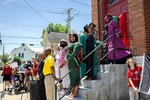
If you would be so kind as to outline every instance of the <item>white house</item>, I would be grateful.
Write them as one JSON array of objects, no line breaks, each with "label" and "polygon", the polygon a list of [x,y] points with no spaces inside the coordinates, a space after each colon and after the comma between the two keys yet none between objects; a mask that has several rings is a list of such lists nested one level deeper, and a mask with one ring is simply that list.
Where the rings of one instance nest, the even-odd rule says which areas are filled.
[{"label": "white house", "polygon": [[37,48],[33,47],[29,47],[23,44],[24,45],[19,46],[21,47],[16,48],[13,50],[12,51],[10,54],[11,55],[11,59],[12,59],[16,56],[18,56],[22,61],[26,61],[31,60],[32,56],[33,57],[37,58],[38,54],[38,53],[43,52],[43,47],[39,47]]}]

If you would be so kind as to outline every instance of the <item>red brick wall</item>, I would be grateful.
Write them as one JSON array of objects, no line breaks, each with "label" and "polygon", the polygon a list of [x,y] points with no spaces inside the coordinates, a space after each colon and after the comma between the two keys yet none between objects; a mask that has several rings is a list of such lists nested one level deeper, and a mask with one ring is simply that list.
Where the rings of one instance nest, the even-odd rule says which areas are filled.
[{"label": "red brick wall", "polygon": [[145,52],[150,54],[150,0],[144,0],[144,9],[145,23],[145,27],[146,31],[145,29],[146,33],[146,49],[148,50]]},{"label": "red brick wall", "polygon": [[[140,55],[140,56],[147,51],[146,48],[146,40],[145,27],[144,12],[144,5],[143,0],[136,0],[136,3],[135,0],[128,0],[129,17],[129,24],[130,32],[133,37],[133,43],[130,44],[134,44],[130,46],[135,50],[137,54],[135,55]],[[131,41],[132,43],[132,40]]]},{"label": "red brick wall", "polygon": [[98,1],[96,0],[95,1],[94,3],[93,0],[92,0],[91,4],[92,2],[92,21],[95,25],[96,23],[96,28],[99,32],[99,26],[98,21],[99,23],[99,19],[98,15],[99,17],[98,12]]},{"label": "red brick wall", "polygon": [[103,4],[104,4],[103,0],[91,0],[92,6],[92,22],[95,23],[97,27],[96,27],[99,33],[99,40],[102,40],[103,36],[104,35],[100,32],[103,31],[104,27],[104,19],[103,21],[104,17],[104,12],[103,11],[104,7]]}]

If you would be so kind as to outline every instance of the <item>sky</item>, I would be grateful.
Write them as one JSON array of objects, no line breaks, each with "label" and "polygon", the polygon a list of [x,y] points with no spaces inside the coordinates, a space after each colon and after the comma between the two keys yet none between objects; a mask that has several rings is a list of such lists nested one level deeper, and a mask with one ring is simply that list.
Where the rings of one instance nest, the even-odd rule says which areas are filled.
[{"label": "sky", "polygon": [[[74,30],[78,32],[83,30],[83,26],[90,23],[91,21],[91,0],[0,0],[0,30],[2,43],[4,44],[4,48],[5,53],[9,53],[15,48],[17,48],[23,43],[30,47],[28,44],[34,44],[33,48],[34,47],[40,47],[40,42],[42,41],[41,37],[43,29],[45,29],[48,25],[50,23],[66,25],[66,21],[67,15],[66,11],[70,8],[74,8],[71,12],[71,17],[73,17],[73,19],[71,22],[71,30]],[[4,53],[3,52],[3,48],[1,45],[0,47],[0,54]],[[30,38],[25,38],[28,37]]]}]

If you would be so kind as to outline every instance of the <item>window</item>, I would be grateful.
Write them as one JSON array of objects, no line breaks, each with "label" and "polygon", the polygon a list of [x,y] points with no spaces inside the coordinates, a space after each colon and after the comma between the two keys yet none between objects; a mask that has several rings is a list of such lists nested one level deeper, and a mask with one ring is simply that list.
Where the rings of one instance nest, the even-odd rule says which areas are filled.
[{"label": "window", "polygon": [[22,58],[24,58],[24,53],[22,53]]},{"label": "window", "polygon": [[108,4],[109,6],[117,2],[118,1],[120,0],[108,0]]},{"label": "window", "polygon": [[21,53],[19,53],[18,56],[21,57]]},{"label": "window", "polygon": [[18,56],[22,58],[24,58],[24,53],[19,53],[19,55]]},{"label": "window", "polygon": [[35,54],[35,58],[38,58],[38,54]]},{"label": "window", "polygon": [[24,51],[26,51],[26,48],[24,48]]},{"label": "window", "polygon": [[16,55],[17,54],[14,54],[14,58]]}]

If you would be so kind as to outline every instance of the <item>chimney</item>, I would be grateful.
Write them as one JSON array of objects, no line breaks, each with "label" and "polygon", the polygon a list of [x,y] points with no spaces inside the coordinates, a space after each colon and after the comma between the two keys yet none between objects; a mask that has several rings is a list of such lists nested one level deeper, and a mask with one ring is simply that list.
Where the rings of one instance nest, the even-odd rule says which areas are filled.
[{"label": "chimney", "polygon": [[22,43],[22,46],[25,46],[25,43]]}]

